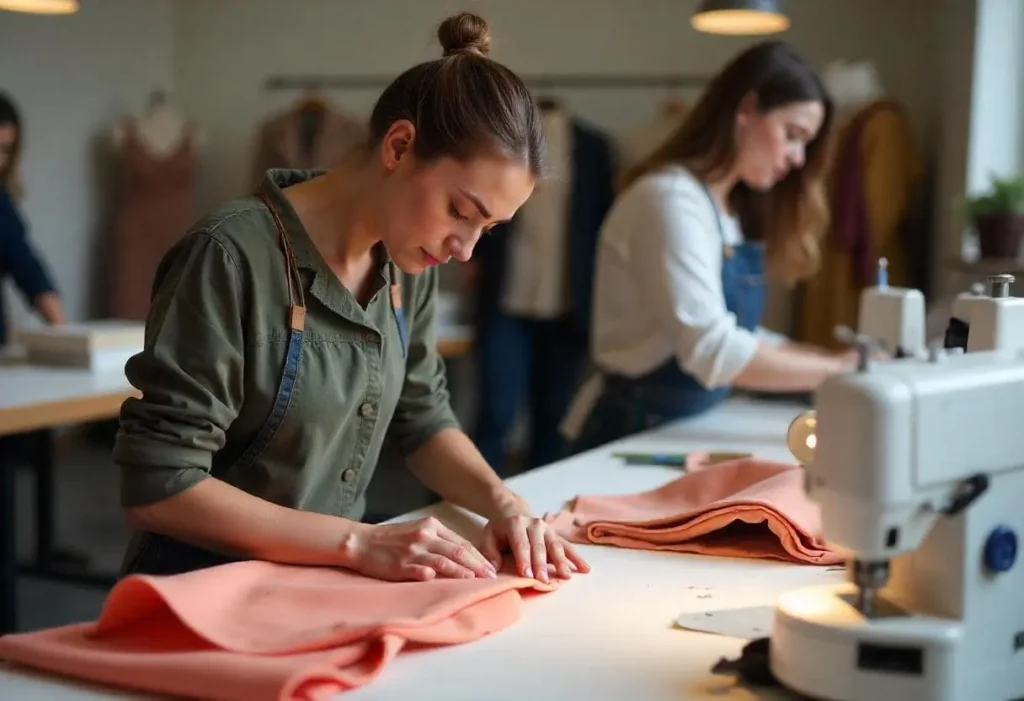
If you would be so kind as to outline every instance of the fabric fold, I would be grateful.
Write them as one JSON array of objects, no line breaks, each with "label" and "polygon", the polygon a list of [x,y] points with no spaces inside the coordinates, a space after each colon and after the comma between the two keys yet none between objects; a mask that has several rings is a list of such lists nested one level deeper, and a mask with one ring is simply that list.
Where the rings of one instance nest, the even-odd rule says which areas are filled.
[{"label": "fabric fold", "polygon": [[805,564],[832,565],[844,562],[844,554],[823,541],[820,508],[807,497],[804,487],[804,470],[798,466],[751,457],[722,462],[712,465],[700,465],[693,455],[687,462],[688,474],[650,491],[624,496],[578,496],[568,508],[546,517],[563,536],[577,543],[603,544],[629,548],[746,558],[781,560]]},{"label": "fabric fold", "polygon": [[467,643],[508,627],[520,617],[522,597],[553,590],[560,585],[500,573],[497,579],[438,579],[426,582],[384,582],[346,571],[246,561],[169,577],[134,575],[121,580],[109,594],[98,621],[0,637],[0,659],[68,677],[139,691],[224,701],[319,701],[370,683],[398,654],[409,649]]}]

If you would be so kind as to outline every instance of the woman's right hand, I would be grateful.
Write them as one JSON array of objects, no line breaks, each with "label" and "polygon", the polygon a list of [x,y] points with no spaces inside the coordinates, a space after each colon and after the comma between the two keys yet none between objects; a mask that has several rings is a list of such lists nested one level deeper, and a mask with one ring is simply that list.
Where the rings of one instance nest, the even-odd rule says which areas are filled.
[{"label": "woman's right hand", "polygon": [[493,567],[471,543],[448,528],[433,516],[415,521],[365,526],[354,533],[346,547],[349,552],[349,568],[367,576],[388,581],[429,580],[437,577],[460,578],[495,578],[496,573]]}]

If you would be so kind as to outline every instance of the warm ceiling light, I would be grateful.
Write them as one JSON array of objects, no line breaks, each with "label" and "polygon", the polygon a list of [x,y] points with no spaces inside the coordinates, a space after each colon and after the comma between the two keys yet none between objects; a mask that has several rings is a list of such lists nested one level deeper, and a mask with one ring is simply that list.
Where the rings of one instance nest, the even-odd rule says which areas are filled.
[{"label": "warm ceiling light", "polygon": [[0,0],[0,10],[38,14],[46,14],[55,15],[76,13],[79,9],[79,0]]},{"label": "warm ceiling light", "polygon": [[733,35],[758,35],[778,33],[789,29],[790,21],[781,8],[781,0],[705,0],[691,18],[691,26],[698,31],[712,34]]}]

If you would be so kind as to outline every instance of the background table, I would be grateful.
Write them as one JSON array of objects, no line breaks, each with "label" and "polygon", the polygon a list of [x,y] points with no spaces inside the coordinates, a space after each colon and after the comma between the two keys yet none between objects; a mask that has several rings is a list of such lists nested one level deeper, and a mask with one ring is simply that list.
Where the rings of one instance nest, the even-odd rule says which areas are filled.
[{"label": "background table", "polygon": [[[399,657],[371,685],[344,695],[345,701],[369,701],[397,699],[495,700],[516,699],[613,699],[738,701],[787,697],[783,695],[758,695],[708,671],[721,656],[737,656],[744,640],[675,629],[672,622],[681,611],[769,604],[784,590],[806,584],[841,580],[844,574],[825,568],[756,561],[585,546],[581,549],[594,571],[578,576],[554,592],[525,602],[522,619],[510,628],[473,643]],[[576,494],[622,494],[652,488],[679,475],[670,468],[624,466],[610,454],[616,450],[683,452],[698,449],[751,452],[770,459],[792,460],[784,446],[785,428],[803,406],[732,399],[719,409],[699,419],[637,436],[511,479],[508,484],[530,500],[537,512],[555,510]],[[146,698],[64,681],[0,666],[0,688],[21,701],[95,701],[112,698]],[[478,520],[446,504],[403,516],[410,519],[432,512],[460,529],[480,524]]]}]

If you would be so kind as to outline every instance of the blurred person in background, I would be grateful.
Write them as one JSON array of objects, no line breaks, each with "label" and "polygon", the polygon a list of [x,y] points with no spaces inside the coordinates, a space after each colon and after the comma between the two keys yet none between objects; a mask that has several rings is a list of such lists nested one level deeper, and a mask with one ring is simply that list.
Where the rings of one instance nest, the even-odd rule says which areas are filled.
[{"label": "blurred person in background", "polygon": [[47,268],[30,243],[26,225],[18,209],[18,202],[22,193],[19,175],[19,164],[23,141],[23,126],[16,106],[8,96],[0,92],[0,347],[10,342],[3,310],[3,283],[7,278],[11,278],[30,306],[49,324],[63,324],[65,319],[60,298]]},{"label": "blurred person in background", "polygon": [[561,427],[573,454],[678,419],[699,415],[718,405],[734,389],[779,393],[810,391],[829,376],[855,367],[855,351],[832,352],[800,344],[762,328],[766,273],[791,283],[812,275],[819,265],[819,242],[828,220],[824,182],[833,111],[831,100],[817,74],[785,43],[769,40],[737,55],[716,77],[673,136],[629,173],[623,190],[604,223],[600,237],[594,288],[592,359],[597,369],[579,390]]},{"label": "blurred person in background", "polygon": [[[60,298],[46,266],[31,246],[26,225],[18,209],[18,202],[22,193],[19,175],[19,161],[24,140],[22,123],[14,101],[4,93],[0,93],[0,351],[11,342],[7,328],[6,309],[4,302],[5,281],[10,278],[32,308],[49,324],[62,324],[65,320]],[[18,462],[26,460],[31,449],[31,439],[34,434],[15,434],[0,437],[0,459]]]}]

